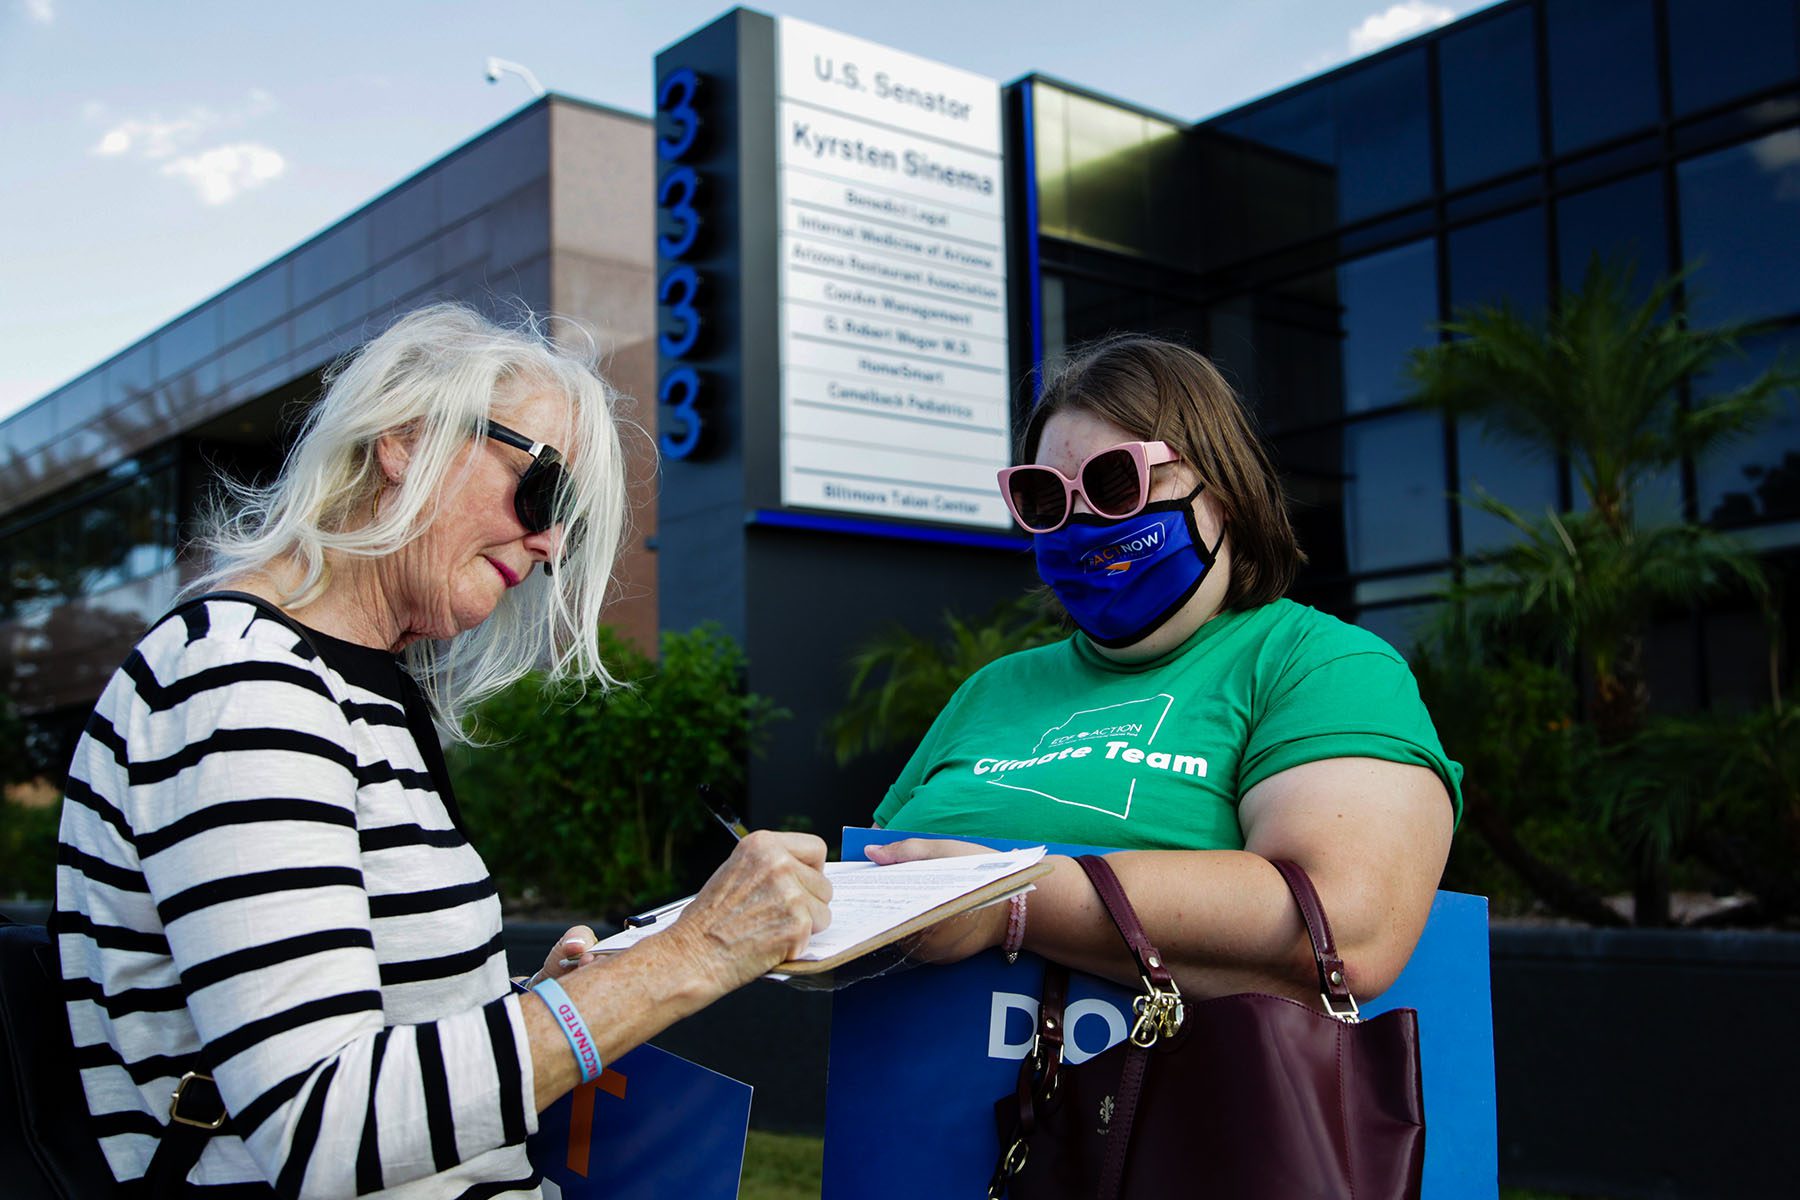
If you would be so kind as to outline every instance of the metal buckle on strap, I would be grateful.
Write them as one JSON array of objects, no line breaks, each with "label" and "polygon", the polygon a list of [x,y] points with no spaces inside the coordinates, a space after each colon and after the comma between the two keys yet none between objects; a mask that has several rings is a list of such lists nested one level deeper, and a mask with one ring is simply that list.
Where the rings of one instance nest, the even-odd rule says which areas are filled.
[{"label": "metal buckle on strap", "polygon": [[228,1117],[221,1097],[219,1104],[217,1117],[209,1121],[183,1115],[179,1110],[182,1098],[190,1083],[197,1080],[213,1083],[213,1077],[194,1071],[188,1071],[180,1079],[171,1097],[170,1116],[171,1122],[210,1131],[219,1130]]},{"label": "metal buckle on strap", "polygon": [[1333,1001],[1328,993],[1321,992],[1320,996],[1326,1013],[1346,1024],[1359,1024],[1361,1019],[1358,1006],[1353,996],[1346,992],[1345,1001],[1348,1006],[1346,1010],[1340,1010],[1333,1007]]},{"label": "metal buckle on strap", "polygon": [[1139,974],[1147,993],[1134,998],[1133,1005],[1137,1018],[1129,1035],[1132,1043],[1145,1048],[1153,1046],[1160,1037],[1172,1036],[1179,1030],[1185,1015],[1184,1004],[1178,987],[1171,981],[1167,991],[1158,988],[1147,976]]}]

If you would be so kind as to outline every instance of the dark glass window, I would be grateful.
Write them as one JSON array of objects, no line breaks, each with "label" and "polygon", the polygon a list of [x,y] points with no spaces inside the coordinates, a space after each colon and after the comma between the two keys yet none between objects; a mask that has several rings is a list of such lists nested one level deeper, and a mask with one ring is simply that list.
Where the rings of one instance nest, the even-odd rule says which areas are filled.
[{"label": "dark glass window", "polygon": [[1797,57],[1796,7],[1793,0],[1735,0],[1726,8],[1712,0],[1667,0],[1672,97],[1675,114],[1683,115],[1795,79],[1800,73],[1800,61]]},{"label": "dark glass window", "polygon": [[368,218],[359,215],[328,230],[296,252],[292,260],[294,305],[298,307],[370,269]]},{"label": "dark glass window", "polygon": [[1248,111],[1227,115],[1218,121],[1219,128],[1239,137],[1326,167],[1336,164],[1335,139],[1330,84],[1314,84],[1291,92]]},{"label": "dark glass window", "polygon": [[1436,342],[1437,300],[1437,259],[1435,241],[1428,239],[1343,264],[1338,271],[1338,287],[1343,310],[1343,366],[1345,409],[1357,413],[1397,403],[1405,398],[1404,368],[1409,351]]},{"label": "dark glass window", "polygon": [[1547,508],[1558,508],[1558,466],[1554,459],[1517,442],[1492,434],[1479,421],[1467,420],[1458,423],[1458,460],[1461,478],[1459,512],[1462,534],[1462,553],[1471,557],[1491,552],[1517,540],[1519,532],[1507,521],[1486,511],[1476,501],[1483,493],[1500,500],[1531,522],[1543,518]]},{"label": "dark glass window", "polygon": [[1643,0],[1550,0],[1546,3],[1553,145],[1560,154],[1653,125],[1658,119],[1657,57],[1654,30],[1654,5]]},{"label": "dark glass window", "polygon": [[494,132],[485,135],[456,152],[434,170],[440,191],[439,215],[444,224],[450,224],[476,212],[513,192],[523,183],[546,176],[549,169],[549,106],[541,106]]},{"label": "dark glass window", "polygon": [[1667,271],[1667,235],[1661,174],[1652,171],[1562,198],[1557,205],[1558,261],[1562,288],[1571,289],[1579,286],[1594,254],[1610,262],[1629,262],[1635,265],[1637,281],[1642,289]]},{"label": "dark glass window", "polygon": [[1536,207],[1450,231],[1448,243],[1450,301],[1453,315],[1466,308],[1509,304],[1515,311],[1530,317],[1540,316],[1545,309],[1547,293],[1547,268],[1543,211]]},{"label": "dark glass window", "polygon": [[1689,311],[1696,320],[1706,324],[1753,320],[1800,311],[1800,127],[1681,163],[1677,168],[1683,256],[1690,263],[1703,260],[1689,284]]},{"label": "dark glass window", "polygon": [[1449,557],[1442,420],[1433,413],[1409,413],[1350,425],[1344,429],[1345,523],[1348,568],[1353,573],[1405,567]]},{"label": "dark glass window", "polygon": [[1535,13],[1531,7],[1522,7],[1449,34],[1439,42],[1439,87],[1442,106],[1445,187],[1456,189],[1535,162],[1539,154],[1538,90],[1534,36]]},{"label": "dark glass window", "polygon": [[[1268,430],[1290,429],[1335,420],[1343,415],[1343,395],[1340,365],[1340,305],[1332,272],[1319,272],[1250,294],[1242,306],[1217,306],[1213,313],[1213,339],[1250,403]],[[1222,325],[1224,314],[1234,312],[1247,319],[1252,345],[1241,348],[1242,324],[1233,329]]]},{"label": "dark glass window", "polygon": [[1297,538],[1308,559],[1304,581],[1343,575],[1347,569],[1344,509],[1344,433],[1341,425],[1332,428],[1274,438],[1274,456],[1287,493],[1292,502],[1292,518]]},{"label": "dark glass window", "polygon": [[[1697,508],[1702,519],[1727,524],[1800,517],[1800,401],[1788,396],[1771,422],[1745,437],[1724,445],[1696,464]],[[1695,395],[1718,394],[1746,384],[1784,356],[1790,365],[1800,360],[1800,331],[1789,330],[1760,338],[1747,345],[1745,358],[1723,361],[1710,375],[1695,382]]]},{"label": "dark glass window", "polygon": [[151,342],[145,341],[131,348],[109,363],[106,369],[106,387],[105,407],[143,396],[155,386],[155,374],[152,368]]},{"label": "dark glass window", "polygon": [[293,323],[293,341],[296,349],[305,348],[333,334],[338,333],[360,322],[369,311],[369,286],[366,279],[359,279],[356,283],[332,293],[329,297],[296,314]]},{"label": "dark glass window", "polygon": [[433,234],[439,226],[439,172],[434,170],[384,197],[365,214],[370,226],[371,256],[375,262],[382,262]]},{"label": "dark glass window", "polygon": [[1428,85],[1424,49],[1418,48],[1341,76],[1336,83],[1337,163],[1339,171],[1338,216],[1347,222],[1424,199],[1431,189]]},{"label": "dark glass window", "polygon": [[219,348],[219,302],[215,301],[165,327],[156,337],[158,372],[166,380],[213,355]]},{"label": "dark glass window", "polygon": [[177,512],[175,467],[167,454],[144,460],[125,460],[99,476],[36,503],[13,517],[0,531],[0,559],[9,565],[0,579],[0,619],[38,618],[62,600],[98,593],[175,565]]},{"label": "dark glass window", "polygon": [[233,286],[220,297],[218,304],[221,316],[221,342],[228,345],[255,331],[264,329],[290,312],[289,294],[290,262],[282,261]]},{"label": "dark glass window", "polygon": [[[1073,346],[1111,333],[1143,330],[1147,316],[1146,293],[1114,282],[1071,275],[1061,278],[1062,346]],[[1047,351],[1051,338],[1046,334]]]},{"label": "dark glass window", "polygon": [[1413,650],[1438,610],[1434,603],[1414,603],[1359,609],[1355,623],[1380,637],[1391,646],[1410,658]]},{"label": "dark glass window", "polygon": [[548,251],[550,242],[549,183],[547,179],[541,179],[515,192],[490,210],[492,239],[490,246],[490,267],[510,267]]},{"label": "dark glass window", "polygon": [[1335,211],[1339,221],[1349,222],[1426,198],[1430,189],[1429,94],[1422,48],[1351,72],[1335,80],[1314,85],[1247,112],[1221,117],[1216,128],[1335,172]]}]

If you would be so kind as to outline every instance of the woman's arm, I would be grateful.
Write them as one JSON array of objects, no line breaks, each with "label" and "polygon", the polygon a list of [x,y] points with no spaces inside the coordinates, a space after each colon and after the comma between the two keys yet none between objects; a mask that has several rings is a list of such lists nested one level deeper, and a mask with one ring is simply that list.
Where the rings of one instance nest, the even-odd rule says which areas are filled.
[{"label": "woman's arm", "polygon": [[[1270,859],[1291,859],[1307,870],[1319,892],[1356,995],[1366,999],[1386,990],[1403,968],[1425,922],[1448,851],[1454,814],[1443,781],[1427,768],[1361,758],[1340,758],[1295,766],[1258,783],[1239,803],[1246,842],[1244,851],[1127,851],[1108,856],[1150,938],[1167,959],[1184,994],[1200,998],[1250,990],[1271,991],[1310,1001],[1317,997],[1316,973],[1300,912]],[[1074,968],[1128,983],[1137,983],[1136,968],[1084,872],[1070,859],[1051,858],[1055,870],[1029,895],[1024,947]],[[1007,907],[996,905],[936,928],[921,946],[921,954],[948,962],[1002,943]],[[968,843],[916,839],[868,849],[870,859],[883,862],[972,852]]]},{"label": "woman's arm", "polygon": [[[606,957],[558,978],[587,1025],[603,1062],[610,1062],[677,1021],[798,954],[815,931],[829,924],[830,883],[822,874],[826,845],[814,835],[758,831],[745,838],[668,931],[646,939],[625,953]],[[533,1065],[535,1103],[539,1112],[581,1081],[573,1050],[546,1004],[523,997],[523,1009]]]}]

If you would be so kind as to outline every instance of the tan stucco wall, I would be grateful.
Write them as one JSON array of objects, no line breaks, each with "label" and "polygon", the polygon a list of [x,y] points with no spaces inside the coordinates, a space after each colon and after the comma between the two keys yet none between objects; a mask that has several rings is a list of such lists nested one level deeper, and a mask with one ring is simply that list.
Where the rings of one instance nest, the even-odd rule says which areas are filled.
[{"label": "tan stucco wall", "polygon": [[598,339],[609,381],[627,398],[622,410],[631,483],[631,523],[619,562],[617,596],[609,611],[609,622],[642,648],[653,653],[657,634],[656,557],[646,544],[656,531],[655,368],[654,133],[649,119],[557,99],[551,109],[551,311],[578,321]]}]

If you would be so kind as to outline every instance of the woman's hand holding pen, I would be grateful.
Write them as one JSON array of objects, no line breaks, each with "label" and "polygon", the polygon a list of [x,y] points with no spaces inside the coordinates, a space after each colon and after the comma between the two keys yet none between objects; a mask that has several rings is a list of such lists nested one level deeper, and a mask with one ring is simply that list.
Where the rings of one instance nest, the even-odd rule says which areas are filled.
[{"label": "woman's hand holding pen", "polygon": [[818,836],[801,833],[756,831],[743,838],[663,937],[687,941],[695,963],[706,965],[722,992],[733,990],[802,952],[813,934],[829,925],[832,886],[822,871],[828,848]]}]

